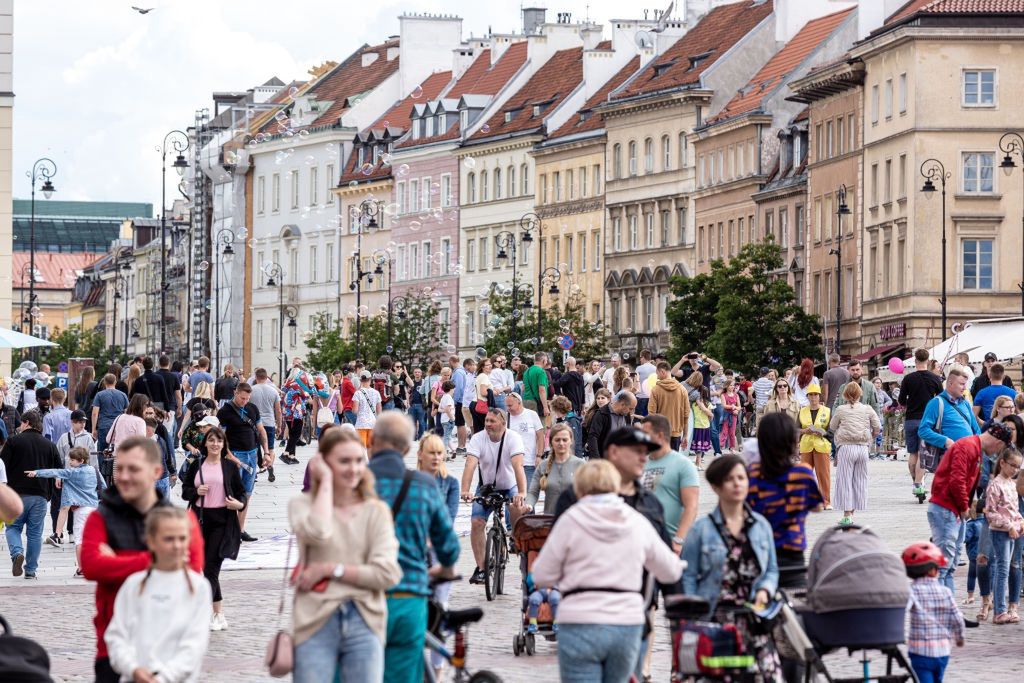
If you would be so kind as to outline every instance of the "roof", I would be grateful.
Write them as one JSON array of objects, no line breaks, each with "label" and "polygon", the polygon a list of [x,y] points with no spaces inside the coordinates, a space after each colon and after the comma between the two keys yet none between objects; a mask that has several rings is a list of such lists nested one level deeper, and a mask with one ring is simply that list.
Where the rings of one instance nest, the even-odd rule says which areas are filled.
[{"label": "roof", "polygon": [[702,74],[773,11],[773,0],[745,0],[736,3],[719,6],[707,14],[691,29],[662,55],[653,60],[620,91],[614,95],[612,99],[621,99],[649,94],[699,84]]},{"label": "roof", "polygon": [[886,25],[897,23],[914,15],[921,14],[1024,14],[1024,0],[910,0],[886,20]]},{"label": "roof", "polygon": [[[542,66],[533,75],[522,88],[508,99],[504,104],[471,139],[477,140],[529,131],[541,127],[545,116],[553,110],[578,87],[582,79],[582,46],[558,51]],[[539,106],[539,112],[534,110]]]},{"label": "roof", "polygon": [[[37,253],[35,261],[35,289],[73,289],[76,281],[81,272],[98,259],[95,253]],[[12,256],[12,285],[14,289],[28,288],[29,284],[28,274],[30,259],[30,252],[14,252]],[[22,268],[26,275],[22,283]]]},{"label": "roof", "polygon": [[[119,237],[123,219],[105,218],[77,218],[41,217],[37,215],[35,219],[35,246],[37,252],[102,252],[107,250],[111,242]],[[13,238],[12,247],[15,252],[29,252],[31,245],[32,222],[29,216],[15,216],[12,221]]]},{"label": "roof", "polygon": [[588,99],[580,109],[577,116],[571,118],[549,137],[552,139],[597,130],[602,128],[604,124],[603,119],[600,115],[593,115],[593,109],[608,99],[609,94],[619,87],[640,67],[640,56],[635,56],[617,73],[592,96]]},{"label": "roof", "polygon": [[[101,217],[122,220],[126,218],[138,216],[147,217],[153,217],[153,204],[138,202],[73,201],[49,200],[39,198],[35,204],[35,214],[37,219],[41,216]],[[13,216],[29,216],[31,212],[31,199],[13,199]]]},{"label": "roof", "polygon": [[377,121],[368,128],[372,129],[393,128],[408,129],[411,121],[411,114],[414,106],[420,102],[426,102],[436,99],[451,80],[452,74],[451,70],[431,74],[407,96],[382,115]]},{"label": "roof", "polygon": [[806,60],[808,56],[830,37],[837,28],[853,13],[855,8],[848,8],[809,22],[753,76],[746,86],[715,116],[707,120],[708,125],[761,109],[765,100],[777,90],[788,76]]}]

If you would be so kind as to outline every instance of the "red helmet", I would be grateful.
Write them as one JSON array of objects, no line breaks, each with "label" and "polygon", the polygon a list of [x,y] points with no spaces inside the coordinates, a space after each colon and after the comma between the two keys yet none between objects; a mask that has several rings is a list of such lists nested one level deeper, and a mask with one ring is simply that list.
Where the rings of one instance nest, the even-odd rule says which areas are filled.
[{"label": "red helmet", "polygon": [[934,544],[930,542],[919,542],[909,546],[902,552],[902,560],[905,566],[909,568],[912,567],[926,570],[934,566],[940,568],[946,567],[947,561],[941,550]]}]

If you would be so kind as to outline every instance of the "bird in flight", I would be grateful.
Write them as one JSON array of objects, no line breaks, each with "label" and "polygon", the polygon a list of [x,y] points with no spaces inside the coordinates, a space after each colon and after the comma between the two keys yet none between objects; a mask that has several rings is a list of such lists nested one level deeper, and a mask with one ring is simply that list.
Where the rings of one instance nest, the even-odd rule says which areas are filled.
[{"label": "bird in flight", "polygon": [[144,8],[133,6],[130,8],[143,15],[147,14],[155,9],[154,7],[148,8]]}]

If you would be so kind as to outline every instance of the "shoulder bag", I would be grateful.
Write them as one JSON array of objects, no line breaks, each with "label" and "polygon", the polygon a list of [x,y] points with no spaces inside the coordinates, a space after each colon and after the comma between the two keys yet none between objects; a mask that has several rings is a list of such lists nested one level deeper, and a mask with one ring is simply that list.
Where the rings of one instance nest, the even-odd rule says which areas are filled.
[{"label": "shoulder bag", "polygon": [[291,674],[294,667],[294,643],[293,636],[282,627],[284,603],[287,592],[288,565],[293,541],[293,537],[290,533],[280,592],[279,604],[277,614],[277,631],[268,644],[265,652],[264,663],[272,677],[281,678]]},{"label": "shoulder bag", "polygon": [[[946,449],[942,447],[933,446],[922,440],[919,447],[919,465],[929,473],[934,473],[939,465]],[[939,395],[938,410],[936,422],[932,429],[940,434],[943,417],[944,400]]]}]

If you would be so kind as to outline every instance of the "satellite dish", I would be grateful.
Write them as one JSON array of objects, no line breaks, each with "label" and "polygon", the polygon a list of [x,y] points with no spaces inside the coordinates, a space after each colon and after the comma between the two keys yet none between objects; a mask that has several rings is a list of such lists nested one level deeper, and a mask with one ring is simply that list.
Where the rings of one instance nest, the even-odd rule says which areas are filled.
[{"label": "satellite dish", "polygon": [[641,31],[636,34],[635,39],[636,46],[640,49],[652,49],[654,46],[654,40],[652,35],[647,31]]}]

